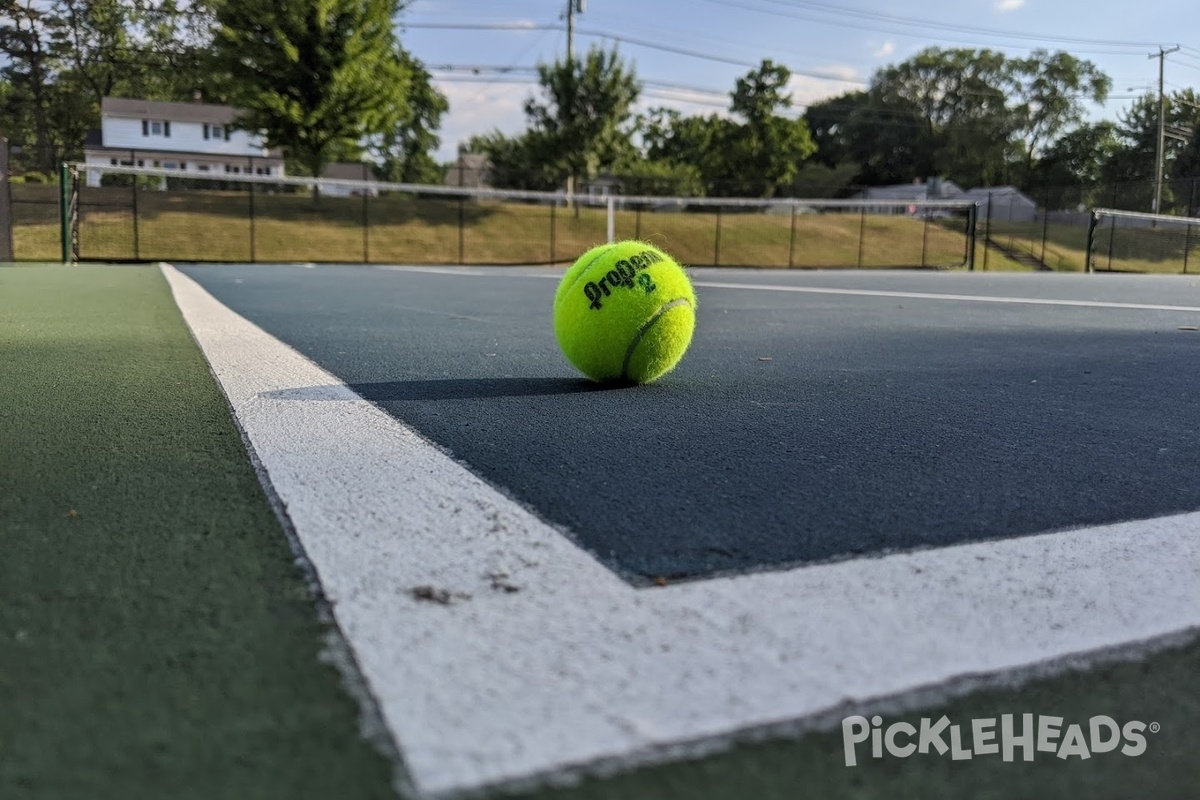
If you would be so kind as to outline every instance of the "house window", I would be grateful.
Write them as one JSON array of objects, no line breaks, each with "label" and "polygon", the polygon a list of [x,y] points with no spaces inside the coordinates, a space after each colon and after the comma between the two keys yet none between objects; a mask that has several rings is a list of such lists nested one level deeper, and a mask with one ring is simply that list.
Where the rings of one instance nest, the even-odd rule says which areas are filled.
[{"label": "house window", "polygon": [[204,123],[203,128],[203,137],[205,140],[212,139],[228,139],[227,129],[220,125]]},{"label": "house window", "polygon": [[115,158],[111,158],[110,161],[110,165],[116,166],[118,164],[118,160]]},{"label": "house window", "polygon": [[210,166],[206,164],[197,164],[197,170],[201,172],[210,172]]},{"label": "house window", "polygon": [[158,136],[171,137],[170,126],[170,122],[163,120],[142,120],[142,136]]}]

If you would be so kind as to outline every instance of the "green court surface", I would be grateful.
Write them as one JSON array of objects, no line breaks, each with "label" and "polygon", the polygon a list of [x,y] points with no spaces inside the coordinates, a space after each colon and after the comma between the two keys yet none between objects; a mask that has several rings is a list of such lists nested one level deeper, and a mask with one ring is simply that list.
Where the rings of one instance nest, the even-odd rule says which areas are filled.
[{"label": "green court surface", "polygon": [[[332,635],[246,453],[227,406],[157,267],[27,267],[0,270],[0,798],[394,798],[403,780],[387,742],[368,741],[352,681],[329,662]],[[1125,658],[1028,682],[881,713],[887,723],[945,715],[969,733],[971,720],[1029,713],[1083,726],[1095,715],[1159,725],[1138,757],[1111,752],[1065,758],[1039,751],[1031,764],[983,754],[967,761],[932,754],[872,759],[868,744],[858,745],[859,765],[845,766],[841,729],[747,743],[695,760],[677,761],[514,795],[532,798],[1050,798],[1200,797],[1200,692],[1200,644],[1183,641],[1149,656]]]}]

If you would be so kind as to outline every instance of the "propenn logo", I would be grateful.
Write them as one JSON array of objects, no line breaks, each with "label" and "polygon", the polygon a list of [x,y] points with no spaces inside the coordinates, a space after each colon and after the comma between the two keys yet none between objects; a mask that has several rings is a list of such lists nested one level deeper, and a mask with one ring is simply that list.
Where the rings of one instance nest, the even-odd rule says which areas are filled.
[{"label": "propenn logo", "polygon": [[663,261],[663,255],[651,248],[619,261],[598,281],[590,281],[582,288],[592,310],[600,310],[602,306],[601,299],[611,296],[613,290],[619,287],[631,290],[638,286],[648,294],[653,292],[656,288],[649,276],[641,272],[651,265]]},{"label": "propenn logo", "polygon": [[965,729],[944,715],[939,719],[921,718],[918,727],[902,720],[885,726],[881,717],[852,716],[843,719],[842,726],[845,763],[847,767],[857,766],[859,757],[857,746],[870,740],[871,758],[882,759],[885,753],[896,758],[907,758],[915,753],[945,755],[949,753],[952,760],[969,760],[976,756],[1000,755],[1003,762],[1012,762],[1018,749],[1024,761],[1034,761],[1036,753],[1050,753],[1063,760],[1073,757],[1085,760],[1093,755],[1118,751],[1123,755],[1136,758],[1148,748],[1145,732],[1158,733],[1160,724],[1131,720],[1120,726],[1112,717],[1102,715],[1092,716],[1086,723],[1063,726],[1064,718],[1026,713],[1016,722],[1012,714],[1001,714],[998,728],[996,718],[973,719]]}]

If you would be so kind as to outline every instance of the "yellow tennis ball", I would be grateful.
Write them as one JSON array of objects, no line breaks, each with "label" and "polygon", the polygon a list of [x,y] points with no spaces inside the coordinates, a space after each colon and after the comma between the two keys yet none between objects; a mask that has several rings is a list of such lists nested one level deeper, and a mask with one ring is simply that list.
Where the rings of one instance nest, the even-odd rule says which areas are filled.
[{"label": "yellow tennis ball", "polygon": [[561,350],[573,366],[596,381],[618,381],[650,383],[675,367],[688,349],[694,332],[696,299],[692,284],[683,268],[662,250],[645,242],[628,240],[597,246],[584,253],[566,272],[557,289],[554,302],[554,330]]}]

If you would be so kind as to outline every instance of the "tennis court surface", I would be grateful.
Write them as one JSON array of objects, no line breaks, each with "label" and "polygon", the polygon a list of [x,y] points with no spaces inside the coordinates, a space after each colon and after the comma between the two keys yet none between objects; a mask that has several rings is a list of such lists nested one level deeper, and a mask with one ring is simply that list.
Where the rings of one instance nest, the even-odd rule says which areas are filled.
[{"label": "tennis court surface", "polygon": [[548,311],[561,268],[284,265],[22,268],[0,273],[8,348],[6,501],[15,556],[4,568],[11,661],[0,673],[0,696],[19,710],[0,729],[0,780],[40,798],[119,787],[123,796],[239,796],[838,797],[1187,796],[1199,786],[1195,633],[1200,624],[1200,330],[1200,279],[1183,276],[693,269],[699,303],[696,339],[679,369],[649,387],[600,388],[575,375],[556,349]]}]

